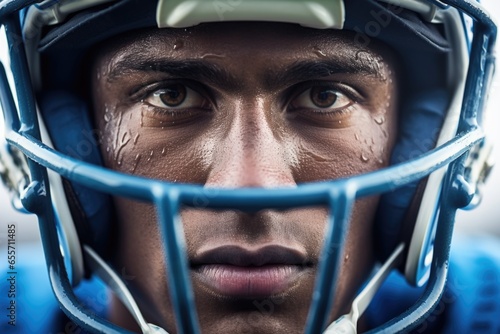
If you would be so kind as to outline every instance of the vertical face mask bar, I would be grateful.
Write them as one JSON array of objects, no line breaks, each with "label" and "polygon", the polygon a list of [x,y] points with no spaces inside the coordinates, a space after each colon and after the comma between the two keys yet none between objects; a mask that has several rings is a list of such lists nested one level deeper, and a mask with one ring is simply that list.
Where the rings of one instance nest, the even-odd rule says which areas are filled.
[{"label": "vertical face mask bar", "polygon": [[[31,159],[28,159],[28,165],[30,170],[31,182],[22,195],[21,201],[29,211],[34,213],[38,216],[40,233],[51,286],[56,297],[67,316],[86,330],[110,333],[125,333],[120,328],[104,320],[93,315],[89,315],[87,310],[83,308],[73,292],[64,263],[63,255],[59,246],[56,225],[56,220],[50,198],[50,190],[47,186],[48,180],[46,169]],[[36,109],[28,68],[25,56],[24,46],[17,13],[8,13],[2,12],[7,39],[10,49],[11,71],[16,75],[15,88],[18,96],[23,96],[18,100],[19,108],[19,115],[16,106],[7,101],[13,101],[12,93],[6,100],[10,110],[4,110],[4,114],[8,114],[11,119],[5,130],[8,138],[17,133],[23,138],[40,139]],[[9,141],[11,145],[17,142]],[[1,89],[8,89],[7,86]]]},{"label": "vertical face mask bar", "polygon": [[[18,99],[19,117],[18,129],[20,133],[29,135],[39,140],[40,138],[34,95],[29,81],[21,80],[15,80],[15,88],[17,95],[24,98]],[[22,41],[22,34],[18,18],[10,16],[6,20],[4,26],[10,53],[10,70],[20,78],[29,78],[29,72],[27,62],[26,62],[24,45]],[[46,173],[42,172],[38,165],[28,159],[28,164],[30,171],[32,181],[36,181],[43,182]],[[11,112],[12,118],[18,115]]]},{"label": "vertical face mask bar", "polygon": [[[483,107],[481,97],[484,97],[493,71],[494,61],[492,55],[497,32],[496,27],[488,16],[467,1],[454,0],[450,0],[449,3],[465,12],[475,19],[475,24],[474,29],[475,33],[472,42],[470,62],[464,94],[464,103],[462,117],[459,126],[459,131],[468,131],[472,128],[477,127],[477,116],[478,110]],[[469,96],[475,98],[466,98]]]},{"label": "vertical face mask bar", "polygon": [[167,271],[168,283],[172,306],[174,310],[176,319],[177,333],[183,333],[198,334],[200,332],[191,281],[189,274],[188,261],[186,254],[185,239],[183,226],[179,214],[179,203],[180,205],[179,191],[175,189],[166,190],[162,188],[153,191],[157,207],[164,248]]},{"label": "vertical face mask bar", "polygon": [[345,236],[352,208],[356,193],[354,189],[348,181],[342,189],[334,188],[329,195],[329,208],[330,212],[329,219],[325,234],[325,239],[320,260],[312,301],[306,325],[305,333],[310,334],[321,333],[326,327],[329,314],[332,304],[341,261],[340,260],[343,253],[344,247]]},{"label": "vertical face mask bar", "polygon": [[3,0],[5,1],[0,1],[0,21],[3,21],[5,18],[13,13],[17,12],[20,10],[37,2],[39,2],[39,0],[28,0],[23,2],[19,1]]},{"label": "vertical face mask bar", "polygon": [[[441,206],[435,239],[434,252],[430,278],[424,293],[414,305],[403,314],[384,325],[369,332],[374,333],[382,332],[387,333],[393,333],[406,332],[420,325],[424,331],[425,319],[432,312],[439,302],[444,289],[447,275],[450,246],[456,210],[459,206],[456,201],[457,197],[464,197],[463,189],[457,189],[457,176],[462,174],[465,155],[451,164],[443,184],[452,186],[443,189]],[[482,106],[478,101],[480,97],[484,95],[489,83],[492,70],[493,63],[490,59],[496,38],[496,26],[486,14],[466,0],[442,0],[456,8],[461,9],[475,20],[475,31],[471,48],[471,54],[464,93],[464,98],[458,132],[467,132],[478,128],[477,119],[478,111]]]},{"label": "vertical face mask bar", "polygon": [[[20,132],[30,135],[40,140],[40,134],[38,128],[38,123],[34,95],[30,84],[21,80],[15,80],[14,84],[18,96],[23,98],[18,99],[20,113],[19,114],[21,124],[20,128]],[[18,77],[25,78],[29,78],[29,72],[26,60],[25,53],[24,44],[22,40],[22,34],[18,18],[9,17],[4,25],[8,44],[10,51],[11,70]]]},{"label": "vertical face mask bar", "polygon": [[[448,186],[443,189],[441,196],[442,200],[439,215],[435,239],[433,260],[431,267],[431,274],[425,290],[416,303],[404,313],[387,323],[368,332],[367,334],[384,333],[407,333],[418,328],[418,332],[424,332],[428,326],[426,320],[432,313],[440,301],[445,288],[448,270],[448,263],[455,216],[457,208],[454,198],[454,186]],[[451,180],[455,177],[457,167],[463,159],[460,158],[451,164],[448,172],[445,177],[445,184],[452,185]]]},{"label": "vertical face mask bar", "polygon": [[3,111],[5,126],[4,130],[11,129],[14,131],[18,131],[20,127],[20,123],[17,115],[15,103],[10,92],[9,88],[9,84],[3,63],[0,62],[0,104]]}]

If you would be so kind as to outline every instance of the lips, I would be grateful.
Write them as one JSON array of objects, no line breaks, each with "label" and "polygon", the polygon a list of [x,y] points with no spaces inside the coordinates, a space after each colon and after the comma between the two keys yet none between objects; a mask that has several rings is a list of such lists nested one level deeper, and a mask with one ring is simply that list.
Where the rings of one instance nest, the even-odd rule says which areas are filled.
[{"label": "lips", "polygon": [[261,298],[276,295],[284,292],[296,284],[303,273],[312,268],[304,253],[294,249],[276,245],[269,245],[254,249],[231,245],[227,245],[210,249],[201,253],[191,261],[191,265],[195,279],[199,279],[203,285],[218,295],[236,298]]}]

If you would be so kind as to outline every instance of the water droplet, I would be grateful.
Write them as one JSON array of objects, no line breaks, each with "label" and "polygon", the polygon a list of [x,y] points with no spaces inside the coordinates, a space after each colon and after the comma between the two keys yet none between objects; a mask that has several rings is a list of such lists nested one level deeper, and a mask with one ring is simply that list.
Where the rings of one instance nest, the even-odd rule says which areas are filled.
[{"label": "water droplet", "polygon": [[206,53],[200,58],[205,59],[222,59],[226,57],[224,54],[218,54],[210,53]]},{"label": "water droplet", "polygon": [[384,130],[382,130],[382,133],[385,138],[389,137],[388,136],[387,132]]},{"label": "water droplet", "polygon": [[182,48],[184,46],[184,42],[180,40],[178,42],[177,40],[174,44],[173,48],[174,50],[178,50]]},{"label": "water droplet", "polygon": [[377,160],[378,163],[382,165],[383,163],[384,165],[384,160],[380,158]]},{"label": "water droplet", "polygon": [[362,153],[361,156],[361,161],[364,162],[368,162],[369,160],[369,158],[364,154],[366,153]]},{"label": "water droplet", "polygon": [[104,114],[104,120],[105,122],[109,122],[111,120],[111,116],[107,108],[106,109],[106,110]]},{"label": "water droplet", "polygon": [[140,133],[137,133],[134,138],[133,141],[134,146],[136,144],[137,144],[138,139],[140,135],[138,134]]},{"label": "water droplet", "polygon": [[162,150],[161,154],[162,154],[163,157],[165,154],[165,150],[166,152],[165,148],[165,146]]},{"label": "water droplet", "polygon": [[374,118],[375,123],[379,124],[380,125],[384,123],[385,121],[385,117],[382,115],[383,116],[375,117]]},{"label": "water droplet", "polygon": [[125,137],[126,138],[128,134],[128,132],[125,132],[122,137],[121,142],[123,144],[126,142],[124,141],[128,142],[130,139],[129,137],[127,141],[126,141]]},{"label": "water droplet", "polygon": [[374,148],[371,144],[370,149],[370,150],[373,154],[374,152]]},{"label": "water droplet", "polygon": [[106,152],[110,152],[110,148],[108,145],[106,148]]},{"label": "water droplet", "polygon": [[123,113],[119,113],[118,118],[118,122],[117,127],[120,128],[122,121],[123,117]]},{"label": "water droplet", "polygon": [[319,48],[315,48],[314,52],[319,56],[322,57],[327,57],[326,53],[320,49]]},{"label": "water droplet", "polygon": [[134,173],[137,167],[140,160],[141,156],[140,154],[137,154],[134,160],[134,165],[132,169],[131,173]]},{"label": "water droplet", "polygon": [[359,135],[356,133],[354,136],[357,141],[359,141]]},{"label": "water droplet", "polygon": [[149,157],[147,159],[148,162],[151,161],[151,160],[153,156],[154,152],[153,149],[150,153]]}]

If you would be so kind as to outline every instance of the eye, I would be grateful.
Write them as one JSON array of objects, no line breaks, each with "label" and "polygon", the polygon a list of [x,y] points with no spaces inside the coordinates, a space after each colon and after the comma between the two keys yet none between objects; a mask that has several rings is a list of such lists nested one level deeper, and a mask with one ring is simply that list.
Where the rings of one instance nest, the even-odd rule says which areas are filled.
[{"label": "eye", "polygon": [[165,109],[198,109],[207,108],[209,102],[203,96],[194,90],[182,84],[173,84],[156,90],[148,95],[144,100],[147,103],[155,107]]},{"label": "eye", "polygon": [[348,107],[355,102],[337,89],[331,87],[319,86],[315,86],[304,91],[293,100],[291,104],[292,109],[327,109],[330,111],[334,111],[341,110]]}]

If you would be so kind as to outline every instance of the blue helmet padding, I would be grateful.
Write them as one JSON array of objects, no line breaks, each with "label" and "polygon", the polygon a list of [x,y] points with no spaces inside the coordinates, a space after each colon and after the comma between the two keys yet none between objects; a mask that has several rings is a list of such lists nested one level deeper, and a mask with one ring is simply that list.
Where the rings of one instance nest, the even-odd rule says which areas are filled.
[{"label": "blue helmet padding", "polygon": [[408,10],[392,5],[369,0],[351,0],[345,1],[346,13],[346,19],[343,30],[350,30],[354,32],[353,40],[362,49],[369,46],[374,41],[382,42],[389,46],[399,59],[401,67],[398,71],[405,80],[400,80],[398,84],[401,92],[412,95],[416,92],[425,91],[432,87],[447,87],[447,73],[442,68],[446,68],[447,54],[451,51],[450,44],[446,39],[443,32],[444,29],[441,24],[432,24],[424,20],[417,14]]},{"label": "blue helmet padding", "polygon": [[[398,137],[391,158],[391,165],[411,160],[430,150],[434,147],[442,125],[449,102],[449,93],[443,89],[437,89],[419,93],[403,102],[403,109],[400,114],[400,123]],[[415,194],[418,183],[413,183],[401,187],[390,193],[382,195],[376,220],[377,247],[383,259],[390,254],[400,240],[402,224],[409,206]]]},{"label": "blue helmet padding", "polygon": [[[74,158],[97,165],[103,165],[99,149],[96,142],[96,132],[93,130],[86,105],[83,101],[69,93],[59,91],[44,94],[40,101],[40,108],[48,131],[55,149]],[[89,240],[95,248],[100,248],[105,240],[110,227],[111,207],[111,200],[108,195],[95,191],[76,183],[71,183],[73,191],[82,209],[90,227],[93,240]]]},{"label": "blue helmet padding", "polygon": [[49,27],[47,33],[40,42],[39,47],[41,52],[48,50],[66,51],[69,50],[82,50],[119,34],[137,29],[149,27],[156,27],[156,8],[159,0],[122,0],[100,6],[93,7],[78,13],[69,20],[60,25]]}]

